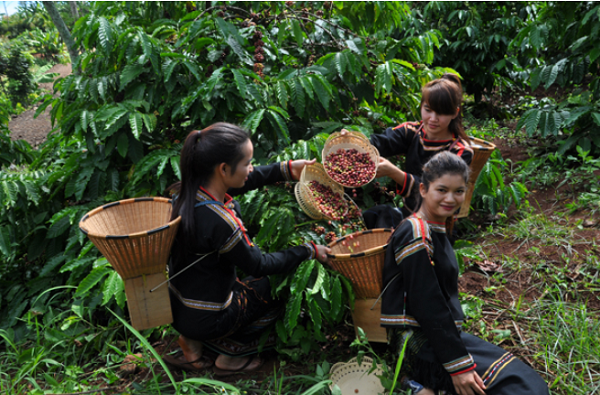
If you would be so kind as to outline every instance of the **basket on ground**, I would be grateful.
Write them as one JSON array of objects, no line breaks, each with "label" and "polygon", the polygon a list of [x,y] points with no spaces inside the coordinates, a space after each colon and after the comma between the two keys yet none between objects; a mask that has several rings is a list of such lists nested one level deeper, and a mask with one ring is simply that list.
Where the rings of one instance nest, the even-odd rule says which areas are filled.
[{"label": "basket on ground", "polygon": [[339,272],[349,279],[353,286],[354,291],[357,297],[362,298],[377,298],[382,290],[382,275],[385,253],[392,229],[372,229],[355,233],[336,240],[329,244],[331,250],[329,262],[333,269]]},{"label": "basket on ground", "polygon": [[364,356],[359,366],[356,356],[346,363],[340,362],[334,364],[330,370],[331,390],[337,385],[340,390],[342,395],[369,394],[374,394],[383,393],[385,389],[382,384],[378,376],[382,376],[384,372],[381,365],[376,365],[374,372],[369,372],[373,367],[374,362],[370,357]]},{"label": "basket on ground", "polygon": [[495,149],[496,147],[494,144],[481,139],[469,136],[470,141],[470,145],[474,152],[472,161],[470,165],[471,173],[468,183],[464,201],[457,216],[459,218],[467,217],[469,213],[470,205],[474,191],[475,184],[480,173],[483,167]]},{"label": "basket on ground", "polygon": [[165,270],[181,216],[170,222],[171,210],[171,200],[165,198],[151,197],[122,200],[99,207],[86,214],[79,223],[80,228],[100,251],[125,282],[125,287],[132,326],[139,330],[172,323],[172,318],[168,287],[163,285],[153,292],[151,290],[166,280]]},{"label": "basket on ground", "polygon": [[316,181],[323,185],[332,189],[333,193],[339,194],[340,198],[346,202],[346,211],[340,216],[343,217],[347,212],[347,203],[344,198],[344,192],[343,187],[328,177],[322,165],[318,163],[311,165],[305,166],[301,174],[299,181],[296,185],[294,190],[296,198],[302,210],[310,217],[317,220],[326,219],[333,220],[337,220],[340,218],[334,218],[323,213],[319,208],[314,195],[309,186],[311,181]]},{"label": "basket on ground", "polygon": [[[349,185],[346,183],[340,183],[342,186],[350,188],[355,188],[370,183],[375,177],[379,161],[379,152],[369,141],[364,135],[360,133],[343,130],[344,134],[342,136],[342,132],[336,132],[330,135],[326,141],[322,153],[322,160],[325,165],[328,155],[332,153],[336,153],[339,149],[349,150],[354,149],[361,153],[367,153],[374,166],[372,173],[369,178],[369,179],[359,185]],[[332,176],[325,166],[328,177]]]}]

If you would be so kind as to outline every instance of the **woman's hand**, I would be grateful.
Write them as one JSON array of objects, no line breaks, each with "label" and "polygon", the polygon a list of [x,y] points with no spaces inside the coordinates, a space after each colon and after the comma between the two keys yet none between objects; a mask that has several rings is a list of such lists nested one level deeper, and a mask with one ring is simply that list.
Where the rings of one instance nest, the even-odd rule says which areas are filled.
[{"label": "woman's hand", "polygon": [[477,394],[481,395],[485,395],[484,391],[486,388],[482,380],[475,370],[473,370],[451,377],[456,392],[460,395],[473,395]]},{"label": "woman's hand", "polygon": [[331,253],[331,249],[329,247],[321,245],[316,245],[317,250],[316,253],[316,258],[320,263],[324,264],[328,264],[328,259],[327,253]]},{"label": "woman's hand", "polygon": [[300,179],[300,177],[301,173],[305,166],[314,164],[316,162],[316,158],[311,160],[298,160],[292,161],[291,165],[291,169],[292,177],[296,181]]},{"label": "woman's hand", "polygon": [[376,175],[376,178],[385,177],[389,177],[397,183],[401,185],[404,184],[406,175],[403,171],[393,164],[388,160],[386,158],[380,157]]}]

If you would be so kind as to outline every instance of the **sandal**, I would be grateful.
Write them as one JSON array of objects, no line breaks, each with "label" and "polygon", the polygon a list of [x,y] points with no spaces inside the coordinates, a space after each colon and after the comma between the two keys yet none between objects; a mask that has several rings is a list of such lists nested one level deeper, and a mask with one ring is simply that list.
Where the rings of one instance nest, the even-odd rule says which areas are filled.
[{"label": "sandal", "polygon": [[[194,361],[188,362],[185,358],[181,349],[178,349],[176,353],[172,355],[167,355],[163,356],[163,360],[168,364],[174,367],[182,370],[199,372],[209,368],[214,365],[214,361],[205,356],[204,355]],[[199,367],[195,365],[195,364],[201,365]]]},{"label": "sandal", "polygon": [[252,354],[248,359],[240,368],[232,370],[222,369],[218,368],[216,365],[213,367],[213,371],[216,376],[228,376],[236,373],[251,372],[255,371],[261,368],[265,361],[263,359],[259,359],[259,365],[251,369],[246,369],[250,364],[258,358],[258,354]]}]

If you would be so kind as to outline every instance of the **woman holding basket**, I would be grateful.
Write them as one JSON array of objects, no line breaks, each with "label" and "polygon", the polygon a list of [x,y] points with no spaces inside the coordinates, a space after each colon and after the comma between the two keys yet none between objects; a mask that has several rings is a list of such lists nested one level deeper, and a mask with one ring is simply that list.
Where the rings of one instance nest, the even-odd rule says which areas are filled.
[{"label": "woman holding basket", "polygon": [[407,341],[404,369],[414,394],[425,395],[441,393],[465,395],[503,394],[508,395],[529,394],[548,394],[547,385],[537,373],[510,353],[477,337],[465,333],[461,330],[464,316],[458,297],[458,265],[452,248],[446,234],[447,224],[464,199],[469,173],[468,165],[458,156],[449,152],[441,152],[431,158],[424,166],[418,187],[420,201],[417,205],[415,213],[401,222],[392,235],[386,254],[383,272],[383,287],[381,318],[381,326],[387,327],[391,345],[399,352]]},{"label": "woman holding basket", "polygon": [[[473,150],[469,147],[468,138],[463,127],[461,114],[462,94],[462,86],[458,76],[447,72],[441,78],[431,81],[422,87],[421,112],[422,120],[417,122],[407,122],[392,128],[388,128],[381,134],[373,134],[370,139],[371,144],[377,148],[381,156],[378,168],[377,177],[388,176],[397,183],[396,192],[404,198],[403,217],[407,216],[415,210],[422,168],[429,158],[441,151],[449,151],[456,154],[469,165],[473,157]],[[405,155],[405,169],[400,169],[384,158],[397,155]],[[365,221],[370,222],[374,221],[370,216],[386,215],[382,207],[373,211],[365,213]],[[395,224],[387,224],[383,227],[391,227]]]},{"label": "woman holding basket", "polygon": [[[256,355],[260,337],[275,320],[282,309],[282,304],[272,298],[268,275],[293,271],[305,259],[315,259],[326,263],[328,247],[309,243],[273,253],[264,253],[251,241],[242,222],[239,204],[231,197],[275,182],[298,180],[303,167],[315,161],[296,160],[254,168],[251,163],[253,155],[253,146],[246,131],[232,124],[216,123],[200,131],[193,131],[188,135],[181,153],[181,182],[175,185],[176,195],[172,218],[183,217],[172,251],[169,268],[171,302],[175,329],[181,334],[179,341],[183,356],[166,358],[171,364],[190,370],[200,370],[213,365],[203,352],[204,347],[218,353],[214,369],[216,374],[226,374],[237,371],[253,371],[263,363]],[[241,280],[236,277],[238,268],[251,277]],[[272,344],[275,339],[269,338],[266,345]],[[177,276],[184,269],[186,274]]]}]

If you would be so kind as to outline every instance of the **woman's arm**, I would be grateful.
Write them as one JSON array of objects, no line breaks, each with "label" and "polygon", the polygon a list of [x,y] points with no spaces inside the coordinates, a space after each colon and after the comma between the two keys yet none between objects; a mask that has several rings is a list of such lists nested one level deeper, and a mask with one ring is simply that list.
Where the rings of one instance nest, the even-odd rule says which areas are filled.
[{"label": "woman's arm", "polygon": [[377,148],[381,156],[386,157],[402,154],[406,154],[407,151],[413,140],[418,129],[418,123],[412,122],[407,122],[393,128],[387,128],[382,134],[373,134],[370,139],[371,144]]},{"label": "woman's arm", "polygon": [[240,195],[248,191],[260,188],[264,186],[283,181],[298,181],[301,173],[305,166],[310,165],[315,163],[316,159],[311,160],[292,160],[276,163],[269,165],[255,167],[249,175],[247,180],[243,187],[239,188],[230,188],[227,193],[232,196]]}]

